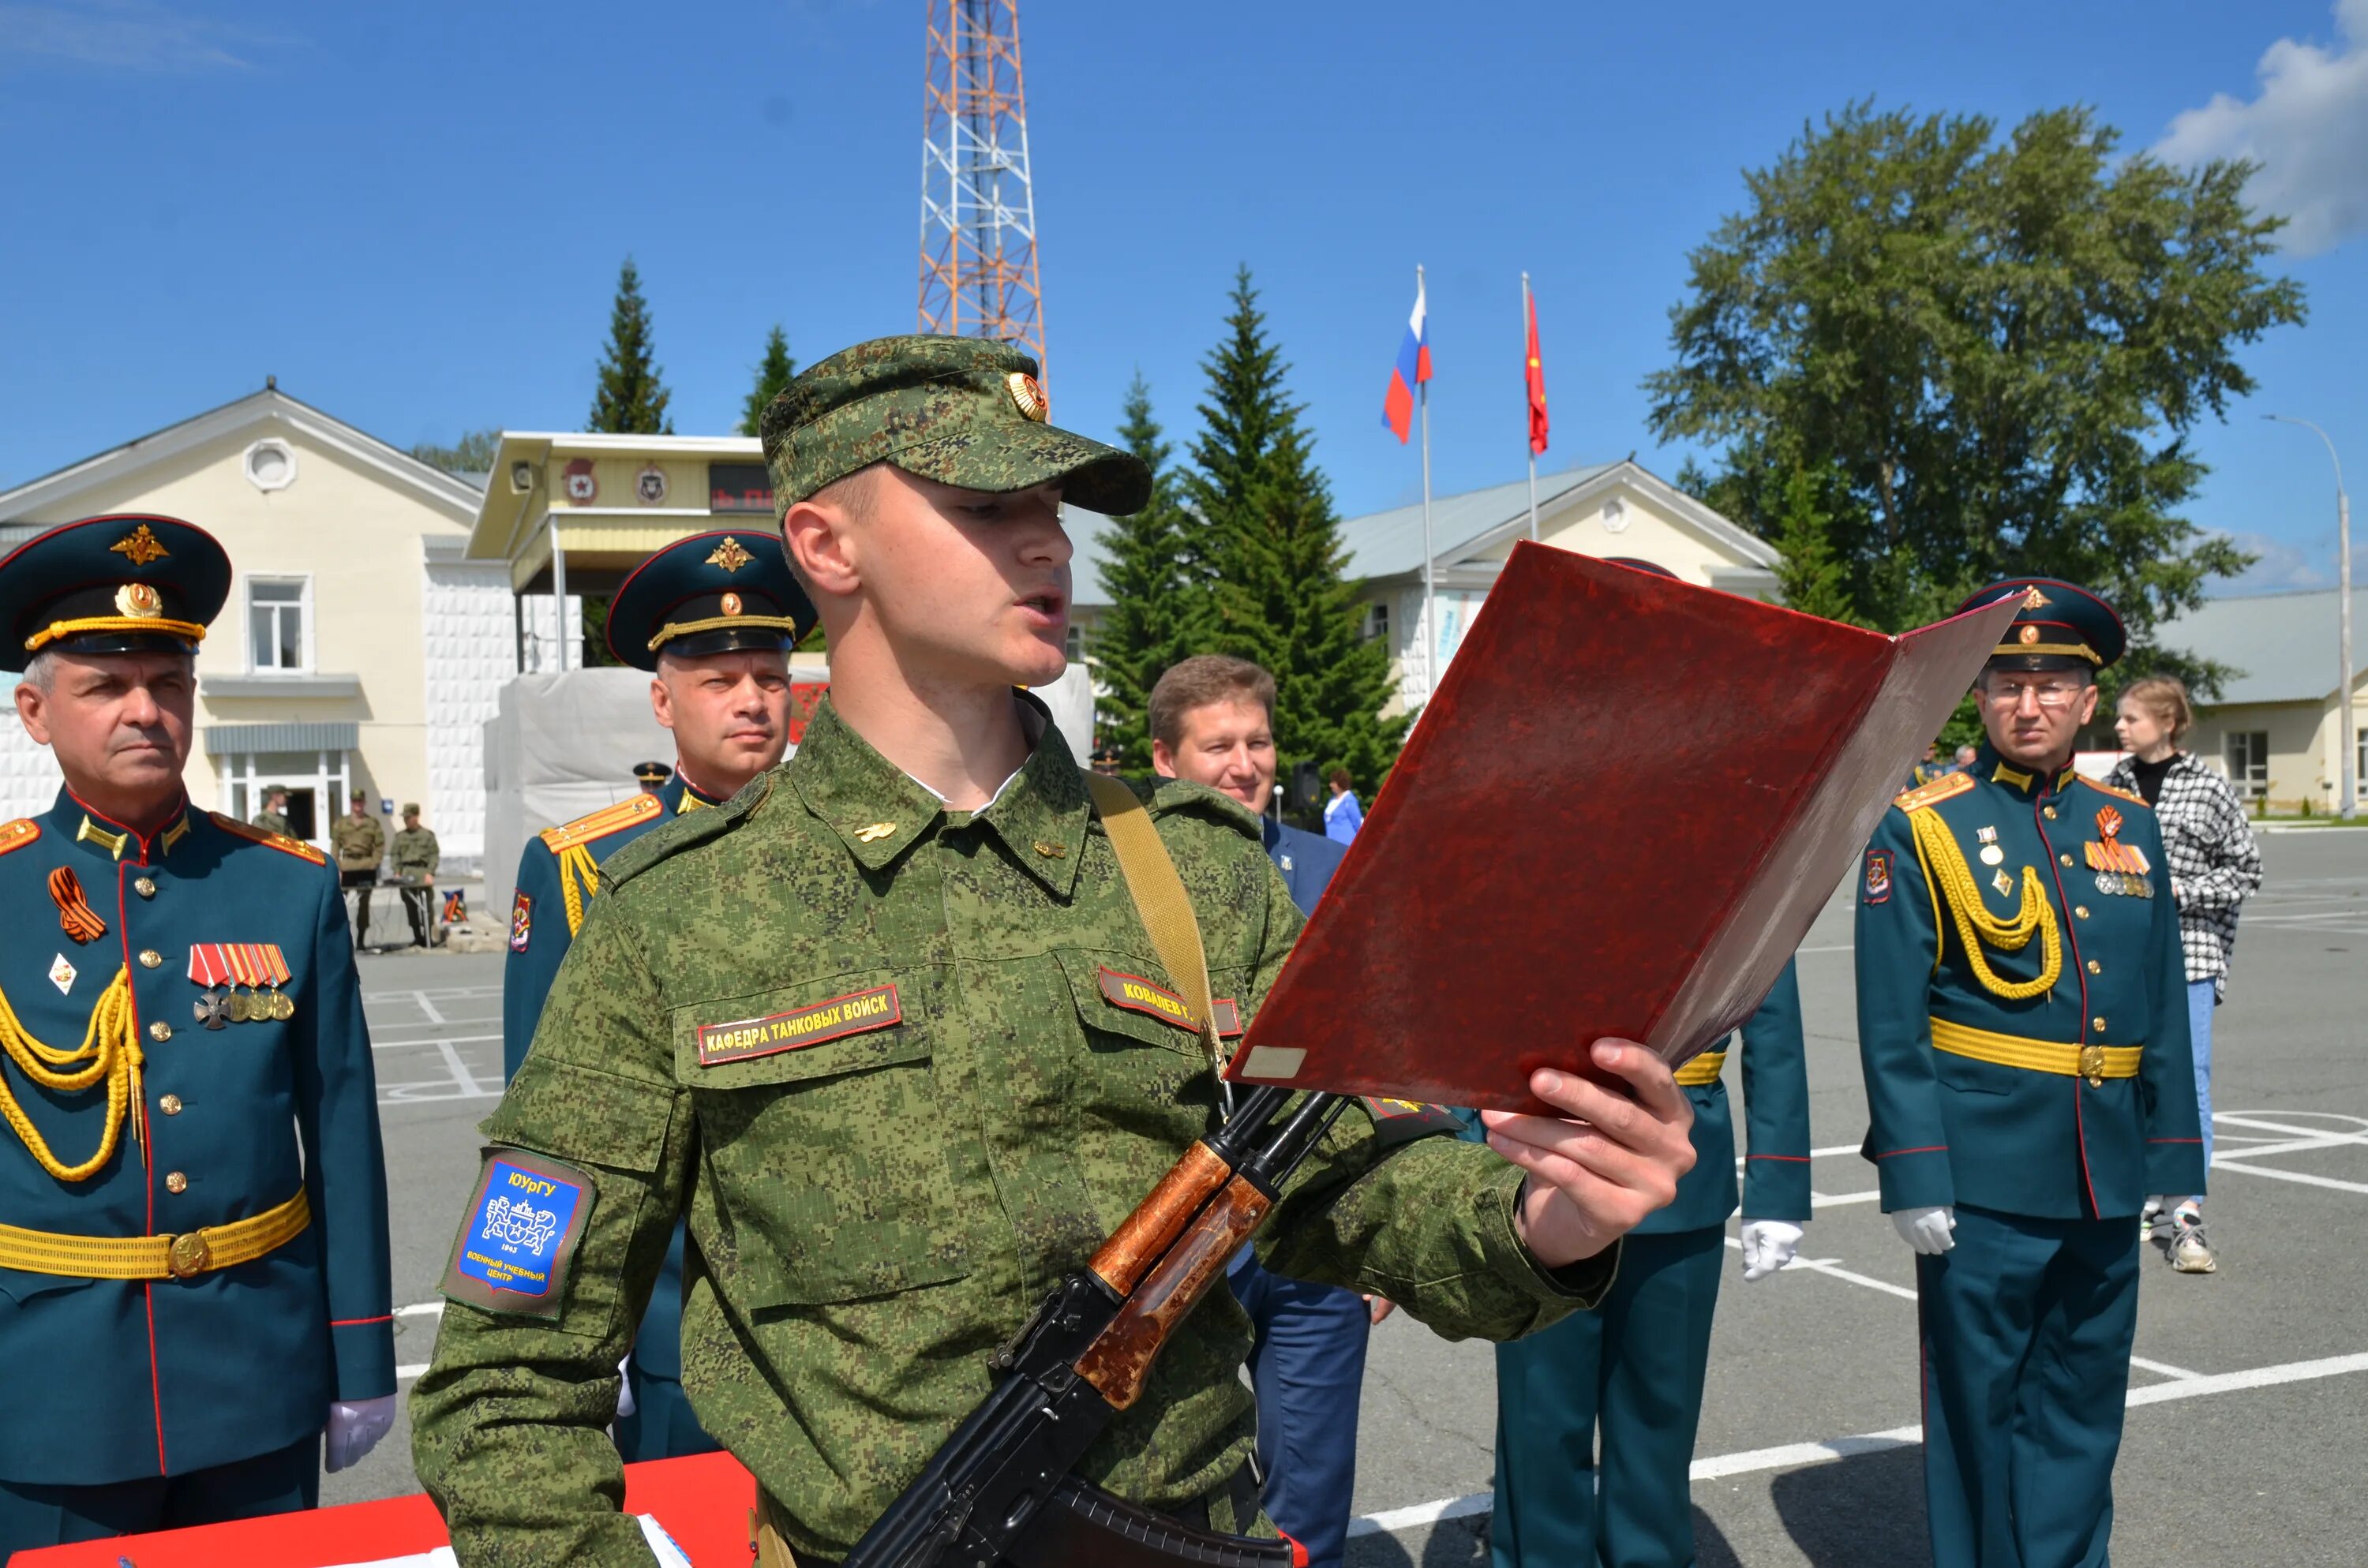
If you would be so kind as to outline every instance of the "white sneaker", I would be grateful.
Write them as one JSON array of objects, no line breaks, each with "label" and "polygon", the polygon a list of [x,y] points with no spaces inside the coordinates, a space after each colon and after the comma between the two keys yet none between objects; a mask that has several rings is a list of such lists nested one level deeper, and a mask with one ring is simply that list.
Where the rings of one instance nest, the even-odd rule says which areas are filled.
[{"label": "white sneaker", "polygon": [[2216,1256],[2206,1237],[2200,1213],[2181,1210],[2175,1217],[2177,1229],[2169,1249],[2171,1267],[2178,1272],[2206,1274],[2216,1272]]}]

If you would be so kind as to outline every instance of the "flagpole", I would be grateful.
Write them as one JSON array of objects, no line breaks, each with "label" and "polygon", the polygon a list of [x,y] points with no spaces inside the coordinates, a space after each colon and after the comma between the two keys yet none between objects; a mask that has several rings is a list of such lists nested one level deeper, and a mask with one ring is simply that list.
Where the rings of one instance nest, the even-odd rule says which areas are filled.
[{"label": "flagpole", "polygon": [[[1525,449],[1528,453],[1528,472],[1530,523],[1530,537],[1532,541],[1539,540],[1535,453],[1533,443],[1525,438]],[[1529,276],[1525,270],[1521,276],[1523,315],[1523,338],[1526,356],[1528,336],[1531,291]],[[1525,379],[1525,400],[1529,394]],[[1529,426],[1525,412],[1525,432]]]},{"label": "flagpole", "polygon": [[[1436,690],[1438,676],[1438,631],[1431,521],[1430,448],[1428,415],[1428,381],[1417,381],[1422,442],[1424,619],[1425,707]],[[1427,300],[1424,290],[1424,268],[1417,265],[1417,297]],[[1427,338],[1427,309],[1424,333]]]}]

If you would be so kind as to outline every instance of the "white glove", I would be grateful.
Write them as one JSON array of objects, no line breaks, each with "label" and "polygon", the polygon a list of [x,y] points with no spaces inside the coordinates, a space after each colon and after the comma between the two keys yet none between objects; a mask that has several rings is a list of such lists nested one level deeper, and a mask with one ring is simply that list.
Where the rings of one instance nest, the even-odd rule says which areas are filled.
[{"label": "white glove", "polygon": [[1955,1223],[1952,1210],[1946,1206],[1927,1206],[1893,1211],[1890,1217],[1902,1239],[1919,1254],[1937,1256],[1951,1250],[1954,1244],[1952,1233]]},{"label": "white glove", "polygon": [[632,1416],[637,1412],[637,1401],[633,1392],[629,1372],[631,1358],[629,1354],[620,1361],[618,1368],[620,1381],[616,1412],[619,1420]]},{"label": "white glove", "polygon": [[1748,1220],[1743,1221],[1740,1236],[1746,1282],[1755,1282],[1787,1266],[1796,1255],[1804,1233],[1801,1225],[1780,1220]]},{"label": "white glove", "polygon": [[326,1423],[326,1471],[334,1473],[354,1465],[370,1453],[392,1428],[396,1412],[396,1395],[389,1395],[356,1402],[334,1402],[329,1407]]}]

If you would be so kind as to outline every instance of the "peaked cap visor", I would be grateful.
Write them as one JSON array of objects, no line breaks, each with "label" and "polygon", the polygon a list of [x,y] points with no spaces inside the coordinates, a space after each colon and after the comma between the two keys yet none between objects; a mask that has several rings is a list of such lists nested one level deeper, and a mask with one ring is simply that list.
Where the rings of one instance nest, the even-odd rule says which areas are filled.
[{"label": "peaked cap visor", "polygon": [[1052,426],[1036,360],[1010,345],[977,338],[911,334],[857,344],[809,367],[768,407],[761,424],[763,449],[774,485],[777,516],[839,479],[882,460],[924,479],[984,492],[1005,493],[1058,481],[1064,501],[1111,516],[1138,512],[1150,499],[1152,478],[1148,468],[1132,453]]},{"label": "peaked cap visor", "polygon": [[222,545],[202,528],[161,514],[107,514],[59,525],[32,538],[0,558],[0,672],[21,674],[37,653],[51,649],[79,654],[171,652],[192,653],[229,597],[232,566]]}]

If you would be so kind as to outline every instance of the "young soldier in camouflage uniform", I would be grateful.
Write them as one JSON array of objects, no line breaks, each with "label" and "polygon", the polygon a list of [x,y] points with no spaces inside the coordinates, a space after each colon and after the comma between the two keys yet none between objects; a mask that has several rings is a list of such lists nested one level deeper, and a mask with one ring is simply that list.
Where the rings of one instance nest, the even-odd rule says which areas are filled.
[{"label": "young soldier in camouflage uniform", "polygon": [[366,791],[352,790],[349,813],[332,824],[331,839],[338,867],[341,887],[355,890],[354,943],[358,949],[366,945],[371,896],[386,846],[379,821],[368,812]]},{"label": "young soldier in camouflage uniform", "polygon": [[289,821],[285,814],[288,797],[286,790],[275,787],[266,791],[264,808],[252,818],[251,824],[267,832],[284,836],[292,836]]},{"label": "young soldier in camouflage uniform", "polygon": [[392,858],[402,898],[416,946],[430,947],[431,921],[429,902],[435,875],[440,865],[440,846],[435,834],[421,824],[419,805],[407,801],[403,808],[404,827],[393,835]]},{"label": "young soldier in camouflage uniform", "polygon": [[[789,549],[830,636],[834,686],[794,756],[714,810],[675,820],[610,858],[526,1060],[484,1132],[493,1146],[454,1251],[435,1362],[414,1393],[415,1459],[466,1563],[648,1563],[639,1528],[619,1514],[615,1372],[679,1210],[689,1215],[682,1379],[703,1426],[756,1473],[766,1524],[808,1567],[843,1555],[992,1384],[988,1358],[1065,1271],[1078,1267],[1217,1114],[1217,1087],[1196,1035],[1117,1001],[1124,974],[1169,989],[1067,746],[1025,687],[1063,670],[1071,554],[1059,502],[1122,514],[1145,503],[1150,475],[1132,455],[1050,427],[1031,359],[975,338],[909,337],[869,342],[811,367],[767,412],[763,437]],[[1617,1237],[1669,1198],[1691,1160],[1686,1105],[1668,1069],[1635,1045],[1603,1041],[1593,1060],[1625,1090],[1545,1072],[1530,1087],[1572,1119],[1488,1112],[1495,1153],[1440,1136],[1381,1146],[1370,1114],[1351,1108],[1292,1180],[1259,1244],[1269,1267],[1388,1296],[1448,1335],[1516,1336],[1599,1300],[1613,1275]],[[1259,1528],[1247,1494],[1252,1403],[1238,1377],[1250,1331],[1230,1293],[1212,1294],[1178,1330],[1135,1403],[1087,1453],[1079,1472],[1130,1500],[1219,1530]],[[1200,917],[1212,987],[1254,1014],[1302,924],[1247,811],[1203,786],[1138,785]]]}]

